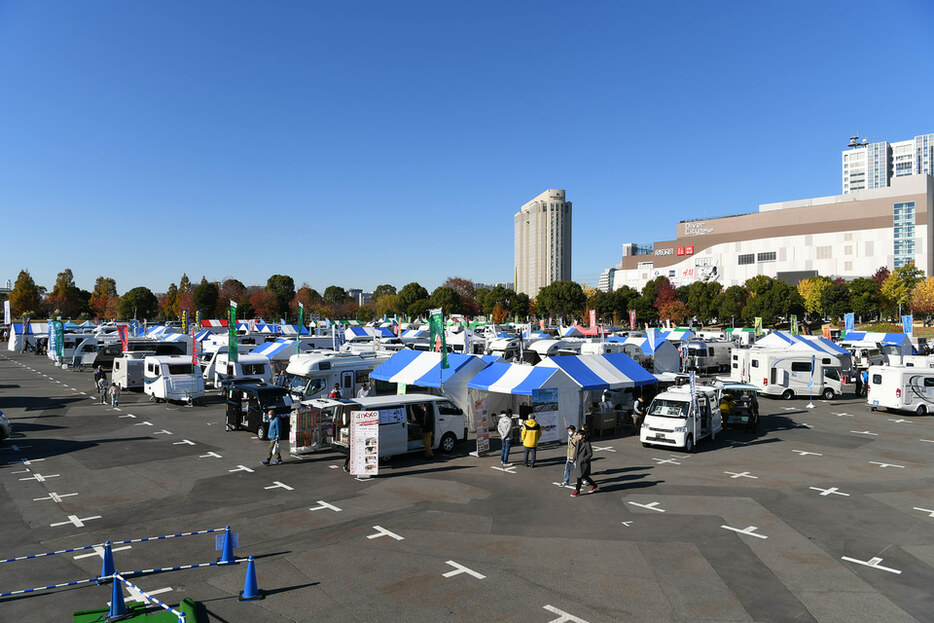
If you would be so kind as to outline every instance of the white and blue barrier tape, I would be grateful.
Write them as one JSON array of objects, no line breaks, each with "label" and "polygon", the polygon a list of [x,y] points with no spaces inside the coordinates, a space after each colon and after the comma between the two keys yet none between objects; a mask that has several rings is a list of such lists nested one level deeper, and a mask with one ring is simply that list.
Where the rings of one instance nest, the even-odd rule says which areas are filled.
[{"label": "white and blue barrier tape", "polygon": [[125,585],[135,590],[144,598],[148,601],[157,605],[177,616],[179,623],[186,623],[186,615],[183,613],[173,608],[147,593],[139,587],[126,580],[119,573],[115,573],[112,577],[121,581]]}]

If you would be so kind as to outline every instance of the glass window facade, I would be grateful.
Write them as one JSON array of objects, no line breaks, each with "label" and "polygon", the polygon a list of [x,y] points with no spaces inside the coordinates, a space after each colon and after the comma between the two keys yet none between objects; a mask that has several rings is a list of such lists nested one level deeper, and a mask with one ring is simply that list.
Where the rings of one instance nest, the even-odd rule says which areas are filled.
[{"label": "glass window facade", "polygon": [[894,241],[893,251],[895,268],[914,262],[915,256],[915,202],[901,202],[893,204],[893,219]]}]

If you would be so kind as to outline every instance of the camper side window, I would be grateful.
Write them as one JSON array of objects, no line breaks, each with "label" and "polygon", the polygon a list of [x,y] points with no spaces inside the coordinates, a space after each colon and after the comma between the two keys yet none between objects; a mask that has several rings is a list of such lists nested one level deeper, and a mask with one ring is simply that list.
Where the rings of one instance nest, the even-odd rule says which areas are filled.
[{"label": "camper side window", "polygon": [[923,387],[927,388],[928,387],[934,387],[934,377],[925,377],[923,380]]},{"label": "camper side window", "polygon": [[822,364],[826,365],[830,365],[831,363],[831,359],[829,358],[822,358],[821,361]]},{"label": "camper side window", "polygon": [[760,367],[759,366],[759,364],[758,360],[753,359],[752,361],[751,359],[751,367],[756,368]]},{"label": "camper side window", "polygon": [[809,372],[811,369],[811,362],[793,361],[791,364],[791,372]]},{"label": "camper side window", "polygon": [[882,378],[881,374],[874,374],[871,379],[872,384],[875,385],[880,385],[882,382]]}]

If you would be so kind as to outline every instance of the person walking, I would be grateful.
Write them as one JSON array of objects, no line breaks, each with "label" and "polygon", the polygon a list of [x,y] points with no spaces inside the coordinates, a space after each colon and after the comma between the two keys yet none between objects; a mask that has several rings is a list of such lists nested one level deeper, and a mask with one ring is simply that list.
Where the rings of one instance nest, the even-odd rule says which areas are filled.
[{"label": "person walking", "polygon": [[570,474],[574,467],[575,456],[578,444],[578,440],[575,426],[569,425],[567,429],[568,433],[567,449],[565,471],[564,469],[563,479],[561,483],[562,487],[569,485]]},{"label": "person walking", "polygon": [[108,382],[106,378],[102,376],[97,382],[97,386],[100,399],[100,404],[102,405],[106,404],[106,399],[108,388]]},{"label": "person walking", "polygon": [[864,369],[861,374],[862,380],[862,396],[868,396],[868,387],[869,379],[868,370]]},{"label": "person walking", "polygon": [[[280,425],[279,418],[273,409],[268,410],[269,422],[267,436],[270,441],[268,453],[266,459],[262,461],[262,465],[278,464],[282,462],[279,444],[280,432]],[[272,461],[273,454],[277,455],[275,461]]]},{"label": "person walking", "polygon": [[370,392],[368,384],[364,383],[358,391],[356,398],[365,398],[370,396]]},{"label": "person walking", "polygon": [[521,433],[521,440],[525,449],[524,462],[527,467],[534,468],[538,443],[542,433],[541,427],[534,418],[534,413],[532,413],[522,426]]},{"label": "person walking", "polygon": [[502,442],[501,461],[502,466],[505,467],[509,465],[508,460],[511,447],[511,439],[513,427],[513,423],[511,417],[510,418],[505,411],[500,414],[497,423],[497,431],[500,436]]},{"label": "person walking", "polygon": [[99,382],[102,378],[106,378],[106,374],[103,369],[102,365],[98,365],[95,369],[93,375],[93,380],[95,387],[98,387]]},{"label": "person walking", "polygon": [[571,497],[575,497],[579,496],[582,482],[586,481],[589,485],[588,493],[592,493],[597,490],[597,486],[590,477],[593,452],[590,440],[583,426],[577,435],[578,441],[574,459],[576,482],[575,490],[571,493]]},{"label": "person walking", "polygon": [[119,405],[120,387],[116,382],[110,384],[108,391],[111,406],[116,407]]},{"label": "person walking", "polygon": [[856,393],[857,397],[862,396],[863,380],[862,382],[862,372],[857,370],[855,381]]},{"label": "person walking", "polygon": [[633,406],[632,422],[633,434],[639,435],[642,423],[645,416],[645,405],[643,396],[640,394],[636,399]]}]

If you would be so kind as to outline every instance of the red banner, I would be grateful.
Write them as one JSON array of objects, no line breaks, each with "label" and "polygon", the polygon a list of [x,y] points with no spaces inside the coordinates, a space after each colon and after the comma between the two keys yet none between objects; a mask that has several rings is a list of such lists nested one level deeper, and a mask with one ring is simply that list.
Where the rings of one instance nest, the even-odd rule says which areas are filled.
[{"label": "red banner", "polygon": [[630,310],[629,312],[630,326],[631,330],[634,331],[636,330],[636,311],[634,310]]},{"label": "red banner", "polygon": [[595,326],[596,326],[597,322],[596,321],[596,313],[595,309],[591,309],[590,311],[589,309],[589,319],[590,323],[589,325],[591,328]]},{"label": "red banner", "polygon": [[193,325],[191,326],[192,346],[192,362],[193,366],[198,366],[197,347],[197,343],[195,340],[195,326]]},{"label": "red banner", "polygon": [[121,343],[122,348],[122,352],[126,352],[128,348],[128,334],[129,326],[126,324],[117,324],[117,330]]}]

